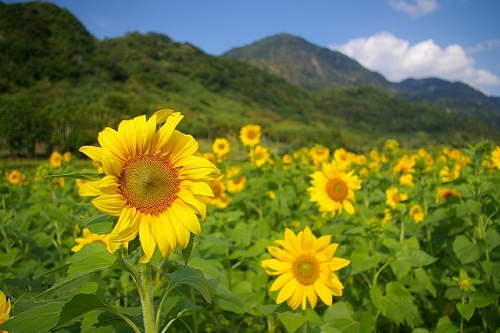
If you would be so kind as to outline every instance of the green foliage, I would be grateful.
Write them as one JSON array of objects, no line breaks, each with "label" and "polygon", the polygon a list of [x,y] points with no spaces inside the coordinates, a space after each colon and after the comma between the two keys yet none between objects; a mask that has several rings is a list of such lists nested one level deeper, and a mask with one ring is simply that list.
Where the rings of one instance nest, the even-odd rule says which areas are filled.
[{"label": "green foliage", "polygon": [[[480,116],[480,120],[463,114],[450,114],[435,106],[407,102],[373,86],[343,87],[338,86],[320,91],[311,91],[289,83],[283,79],[235,59],[209,56],[189,44],[175,42],[165,35],[154,33],[142,34],[134,32],[119,38],[96,41],[70,13],[49,3],[32,2],[20,4],[2,5],[0,25],[5,37],[0,41],[0,121],[2,128],[0,137],[6,141],[12,153],[21,150],[32,157],[36,142],[45,142],[46,150],[38,153],[43,154],[55,149],[76,152],[82,145],[94,143],[98,130],[108,126],[115,127],[121,120],[144,114],[166,107],[181,111],[187,116],[180,128],[200,139],[238,135],[239,128],[251,122],[263,125],[265,136],[290,150],[315,143],[331,146],[344,146],[355,151],[363,151],[368,144],[385,142],[390,137],[399,139],[408,147],[452,144],[457,146],[487,138],[495,142],[500,139],[500,132],[490,125],[497,123],[487,116]],[[330,60],[331,52],[323,49],[314,51],[307,47],[307,42],[294,41],[293,37],[283,45],[298,43],[308,52],[315,52],[322,63],[332,62],[359,78],[356,84],[377,82],[382,79],[339,54]],[[282,64],[288,64],[282,57],[278,55]]]}]

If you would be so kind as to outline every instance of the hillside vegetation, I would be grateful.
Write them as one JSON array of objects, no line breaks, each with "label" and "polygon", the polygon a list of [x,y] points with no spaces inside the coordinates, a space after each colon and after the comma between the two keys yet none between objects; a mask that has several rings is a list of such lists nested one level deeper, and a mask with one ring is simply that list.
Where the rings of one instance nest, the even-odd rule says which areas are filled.
[{"label": "hillside vegetation", "polygon": [[210,141],[219,136],[236,138],[240,127],[251,122],[262,125],[265,136],[287,150],[318,143],[332,147],[342,146],[355,151],[363,151],[390,138],[399,139],[405,147],[442,145],[459,146],[485,138],[500,143],[500,132],[485,122],[468,115],[448,113],[441,107],[405,101],[382,89],[367,85],[355,86],[342,86],[314,91],[290,83],[280,77],[264,71],[251,64],[234,59],[209,56],[189,43],[177,43],[165,35],[157,33],[140,34],[134,32],[120,38],[98,41],[67,11],[47,2],[31,2],[20,4],[0,5],[0,132],[11,152],[33,156],[36,143],[46,142],[46,154],[54,148],[75,151],[82,145],[94,143],[98,132],[106,126],[116,127],[121,120],[144,114],[149,115],[160,108],[173,108],[186,116],[178,128],[198,138]]}]

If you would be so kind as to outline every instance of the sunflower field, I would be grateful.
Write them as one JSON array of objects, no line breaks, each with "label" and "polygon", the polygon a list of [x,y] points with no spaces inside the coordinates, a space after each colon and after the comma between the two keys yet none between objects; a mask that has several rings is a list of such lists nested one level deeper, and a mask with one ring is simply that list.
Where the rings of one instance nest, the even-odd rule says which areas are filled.
[{"label": "sunflower field", "polygon": [[238,137],[217,138],[201,149],[193,137],[175,130],[183,115],[171,110],[161,110],[150,116],[122,121],[117,129],[107,128],[100,132],[96,145],[81,147],[82,155],[54,151],[48,160],[32,168],[10,168],[7,162],[2,163],[0,222],[0,332],[292,332],[362,333],[377,332],[449,333],[464,332],[500,332],[500,147],[485,141],[466,147],[405,150],[394,140],[388,140],[384,147],[367,147],[366,152],[351,152],[342,147],[313,146],[279,154],[262,135],[260,126],[252,123],[241,128]]}]

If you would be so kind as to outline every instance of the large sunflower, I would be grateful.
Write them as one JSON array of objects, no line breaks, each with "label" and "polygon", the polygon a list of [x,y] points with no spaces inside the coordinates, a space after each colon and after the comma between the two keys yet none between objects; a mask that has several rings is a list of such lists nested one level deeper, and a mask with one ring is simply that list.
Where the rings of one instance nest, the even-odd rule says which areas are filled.
[{"label": "large sunflower", "polygon": [[344,210],[349,214],[354,214],[355,210],[352,203],[355,199],[354,191],[361,189],[361,180],[355,175],[353,170],[345,172],[342,166],[338,166],[334,160],[332,163],[323,163],[321,171],[317,171],[311,174],[311,186],[307,190],[311,196],[310,200],[317,203],[319,210],[324,215],[330,212],[332,217],[335,216],[336,212],[340,213]]},{"label": "large sunflower", "polygon": [[[0,289],[0,324],[3,323],[9,319],[9,315],[11,308],[11,303],[9,299],[8,301],[4,293]],[[2,331],[0,331],[0,332],[4,332]]]},{"label": "large sunflower", "polygon": [[278,277],[271,286],[270,291],[279,291],[275,303],[280,304],[286,300],[288,305],[295,310],[300,304],[305,311],[307,299],[312,309],[316,306],[318,296],[327,306],[332,306],[334,296],[341,296],[343,292],[343,285],[335,272],[351,263],[346,259],[333,257],[339,244],[335,243],[330,244],[331,236],[315,237],[309,227],[307,227],[296,235],[293,231],[287,228],[284,235],[284,240],[276,240],[275,243],[281,245],[282,249],[272,246],[268,246],[268,251],[275,258],[263,260],[261,265],[269,275]]},{"label": "large sunflower", "polygon": [[174,129],[183,117],[180,113],[169,110],[160,110],[147,119],[143,116],[121,122],[117,131],[108,127],[98,134],[99,147],[85,146],[79,150],[96,162],[101,164],[105,175],[101,180],[87,183],[80,188],[79,193],[83,196],[98,196],[91,201],[98,209],[107,214],[120,217],[110,233],[110,242],[130,242],[138,235],[144,254],[139,262],[148,263],[157,246],[164,258],[173,252],[179,244],[184,249],[189,243],[190,233],[198,234],[202,231],[197,215],[205,218],[206,206],[202,196],[214,196],[207,182],[217,178],[220,172],[211,162],[204,158],[194,155],[198,148],[198,142],[192,137]]}]

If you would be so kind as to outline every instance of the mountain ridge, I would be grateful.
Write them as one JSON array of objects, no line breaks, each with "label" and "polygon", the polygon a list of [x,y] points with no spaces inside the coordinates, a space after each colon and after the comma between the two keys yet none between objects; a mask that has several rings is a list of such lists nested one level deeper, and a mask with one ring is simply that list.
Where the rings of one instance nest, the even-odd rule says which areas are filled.
[{"label": "mountain ridge", "polygon": [[[354,60],[339,52],[315,45],[300,37],[285,33],[273,35],[243,46],[232,48],[220,56],[246,61],[262,69],[282,77],[291,83],[315,90],[343,86],[354,86],[364,84],[374,85],[407,100],[437,104],[448,109],[462,113],[467,111],[457,107],[459,101],[479,107],[483,112],[492,111],[500,114],[500,98],[487,96],[474,88],[460,81],[452,82],[440,78],[408,79],[398,82],[389,81],[379,73],[368,70]],[[312,67],[325,69],[322,73]],[[500,127],[500,118],[497,123]],[[316,63],[312,63],[313,58]]]}]

